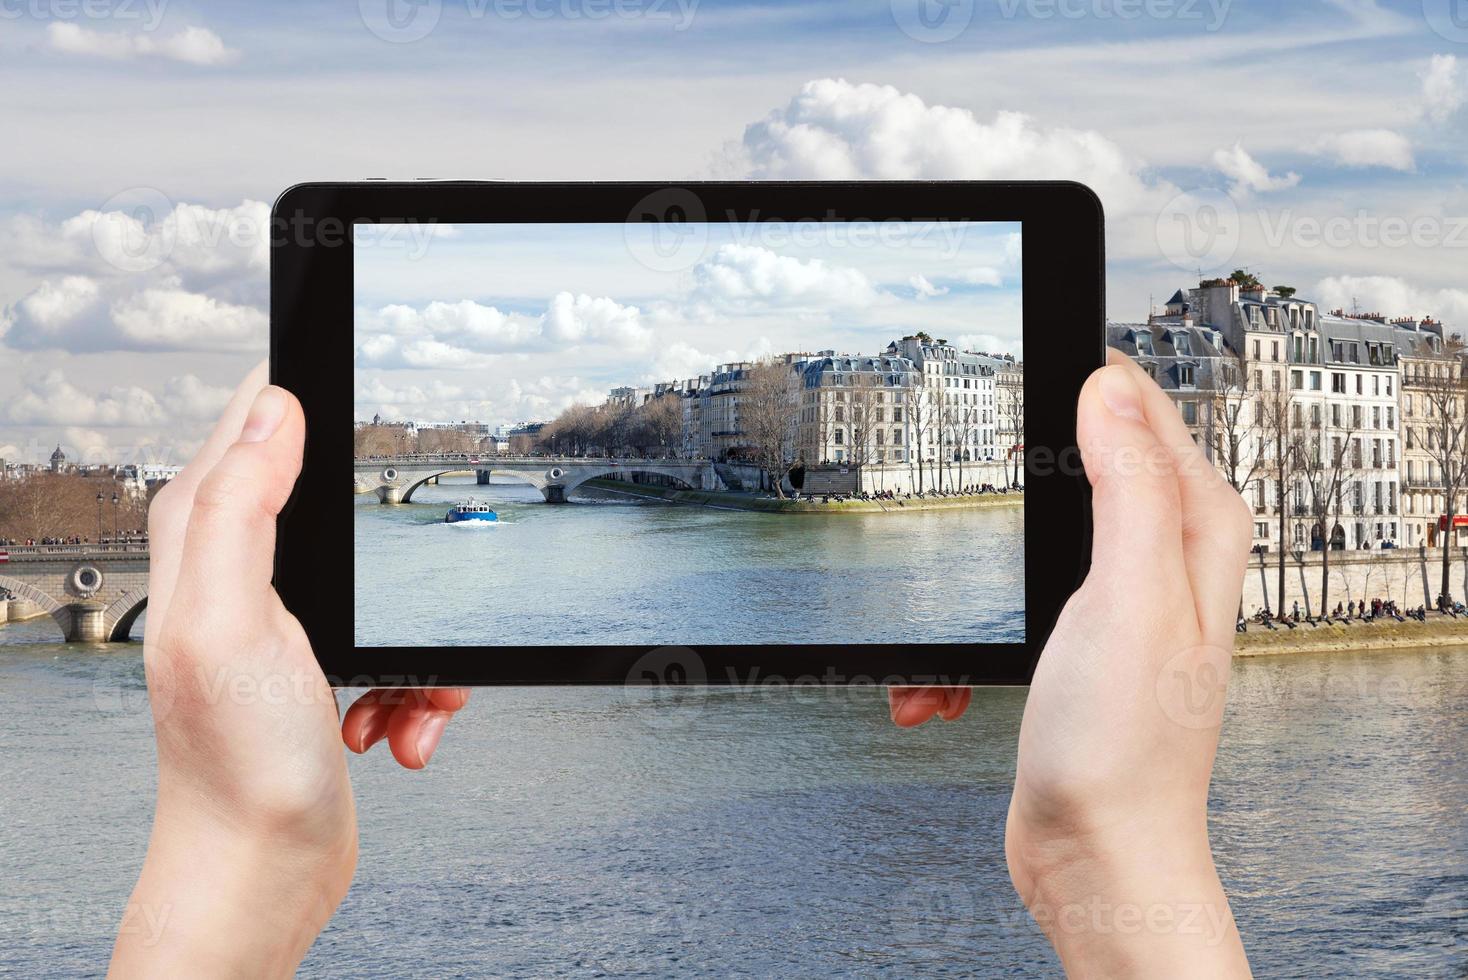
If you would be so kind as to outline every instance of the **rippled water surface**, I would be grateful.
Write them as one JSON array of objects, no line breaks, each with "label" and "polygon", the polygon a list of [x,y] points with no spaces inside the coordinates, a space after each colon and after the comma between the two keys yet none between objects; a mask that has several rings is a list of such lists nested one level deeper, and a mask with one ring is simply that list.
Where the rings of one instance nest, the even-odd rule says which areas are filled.
[{"label": "rippled water surface", "polygon": [[[673,699],[654,690],[517,689],[478,692],[425,773],[400,772],[382,752],[352,761],[362,832],[362,858],[353,891],[304,964],[303,976],[651,977],[656,976],[1057,976],[1058,963],[1011,893],[1002,857],[1002,832],[1023,690],[981,690],[963,722],[897,732],[876,693],[706,691]],[[1463,760],[1468,653],[1445,650],[1239,660],[1214,784],[1213,829],[1218,860],[1259,977],[1462,977],[1468,965],[1468,787]],[[0,628],[0,862],[0,975],[101,975],[119,910],[140,866],[151,810],[154,760],[137,646],[88,651],[46,644],[48,622]]]},{"label": "rippled water surface", "polygon": [[[828,643],[1019,641],[1024,635],[1023,509],[1019,507],[865,515],[779,515],[672,505],[593,491],[578,491],[569,505],[545,505],[534,488],[510,481],[477,488],[471,478],[445,478],[443,485],[419,488],[410,505],[382,507],[372,494],[355,498],[356,636],[361,645],[627,644]],[[442,522],[449,505],[470,495],[493,504],[501,519],[499,524]]]}]

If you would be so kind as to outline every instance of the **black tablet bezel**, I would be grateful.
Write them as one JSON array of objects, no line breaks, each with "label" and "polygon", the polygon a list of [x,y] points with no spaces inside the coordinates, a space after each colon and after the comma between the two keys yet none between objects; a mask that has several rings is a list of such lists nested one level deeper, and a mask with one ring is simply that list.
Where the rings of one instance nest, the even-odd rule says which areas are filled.
[{"label": "black tablet bezel", "polygon": [[[1075,449],[1075,397],[1088,374],[1104,362],[1104,248],[1102,205],[1086,186],[1066,182],[583,182],[370,181],[298,184],[281,194],[271,214],[271,379],[299,396],[307,416],[307,448],[301,478],[278,527],[276,585],[286,605],[304,625],[326,677],[336,686],[520,685],[539,684],[801,683],[1026,684],[1063,604],[1087,572],[1090,548],[1089,491]],[[346,506],[342,460],[351,459],[353,295],[352,227],[358,223],[618,223],[649,218],[637,213],[650,194],[694,194],[709,220],[849,221],[936,220],[1022,223],[1023,324],[1026,371],[1026,642],[1019,644],[746,645],[683,647],[616,646],[355,647],[352,513]]]}]

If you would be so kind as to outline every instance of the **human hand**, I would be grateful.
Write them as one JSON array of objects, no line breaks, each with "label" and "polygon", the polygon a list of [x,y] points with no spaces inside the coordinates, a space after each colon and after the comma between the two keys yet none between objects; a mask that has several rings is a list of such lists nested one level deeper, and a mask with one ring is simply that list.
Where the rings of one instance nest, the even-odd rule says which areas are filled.
[{"label": "human hand", "polygon": [[1220,477],[1193,441],[1174,403],[1131,361],[1113,350],[1109,366],[1095,373],[1083,388],[1078,408],[1078,440],[1093,493],[1093,555],[1089,577],[1066,605],[1043,652],[1030,687],[1020,734],[1016,778],[1006,831],[1006,851],[1014,885],[1073,974],[1108,976],[1247,976],[1248,963],[1212,861],[1207,835],[1207,791],[1217,746],[1252,519],[1240,496]]},{"label": "human hand", "polygon": [[[400,763],[415,769],[426,763],[450,714],[464,703],[463,691],[410,692],[398,699],[373,691],[368,706],[347,712],[351,731],[339,734],[336,700],[296,619],[285,609],[272,586],[276,517],[288,499],[300,469],[306,424],[298,400],[280,388],[266,386],[264,364],[248,375],[195,459],[156,495],[150,510],[150,577],[144,655],[158,750],[158,799],[148,854],[115,947],[111,973],[120,976],[208,972],[289,976],[344,895],[354,872],[357,843],[355,813],[341,740],[362,751],[386,734]],[[144,914],[165,927],[151,944],[129,922]]]}]

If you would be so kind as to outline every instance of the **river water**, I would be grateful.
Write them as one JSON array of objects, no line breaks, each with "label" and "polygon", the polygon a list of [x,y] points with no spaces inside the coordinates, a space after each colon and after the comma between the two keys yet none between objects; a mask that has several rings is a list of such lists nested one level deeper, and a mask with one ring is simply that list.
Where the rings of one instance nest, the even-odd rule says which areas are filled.
[{"label": "river water", "polygon": [[[965,719],[902,733],[889,724],[882,695],[872,690],[663,691],[659,689],[485,689],[456,721],[427,771],[401,772],[381,749],[351,762],[361,825],[361,861],[352,892],[305,962],[303,976],[691,977],[1057,976],[1058,963],[1011,893],[1001,840],[1024,690],[980,689]],[[1463,977],[1468,969],[1468,715],[1468,651],[1446,649],[1236,659],[1211,808],[1214,851],[1259,977]],[[117,918],[145,849],[152,803],[154,755],[137,644],[87,650],[55,644],[49,620],[0,628],[0,976],[102,975]]]},{"label": "river water", "polygon": [[[1024,637],[1023,508],[1012,507],[865,515],[781,515],[672,505],[590,490],[577,491],[568,505],[546,505],[534,487],[510,481],[477,488],[471,478],[445,478],[442,485],[419,488],[408,506],[383,507],[372,494],[355,497],[356,635],[360,645],[698,645],[771,642],[831,643],[1017,641]],[[501,522],[443,523],[449,505],[470,496],[492,504]]]}]

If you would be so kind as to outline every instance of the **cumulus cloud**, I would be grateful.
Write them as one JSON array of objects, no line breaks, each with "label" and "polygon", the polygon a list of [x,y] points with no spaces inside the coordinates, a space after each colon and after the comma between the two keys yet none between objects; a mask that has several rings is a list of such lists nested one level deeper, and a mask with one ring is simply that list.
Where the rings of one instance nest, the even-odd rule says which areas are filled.
[{"label": "cumulus cloud", "polygon": [[1282,176],[1271,176],[1263,165],[1257,162],[1238,142],[1230,149],[1220,149],[1215,151],[1212,158],[1214,167],[1232,182],[1229,193],[1236,198],[1243,198],[1254,192],[1264,193],[1292,188],[1299,184],[1301,178],[1298,173],[1290,172]]},{"label": "cumulus cloud", "polygon": [[777,307],[793,311],[843,308],[867,305],[878,299],[878,291],[863,273],[857,269],[830,265],[820,259],[803,259],[781,255],[764,247],[731,243],[723,245],[693,269],[693,300],[722,309]]},{"label": "cumulus cloud", "polygon": [[1419,76],[1422,80],[1423,110],[1427,117],[1436,122],[1442,122],[1457,112],[1468,96],[1468,79],[1461,70],[1456,55],[1434,55],[1426,68]]},{"label": "cumulus cloud", "polygon": [[170,378],[158,392],[134,385],[114,386],[93,394],[76,386],[58,369],[28,380],[23,392],[9,403],[0,415],[10,423],[31,426],[148,427],[213,421],[231,397],[229,389],[208,385],[191,374]]},{"label": "cumulus cloud", "polygon": [[967,109],[933,105],[893,87],[827,78],[806,83],[791,102],[746,128],[741,146],[753,176],[760,178],[852,179],[1066,179],[1084,182],[1098,192],[1110,212],[1129,213],[1155,208],[1159,193],[1164,201],[1176,191],[1142,176],[1140,166],[1114,143],[1095,131],[1044,127],[1022,113],[1003,111],[985,123]]},{"label": "cumulus cloud", "polygon": [[1424,288],[1398,277],[1386,276],[1336,276],[1323,279],[1315,286],[1315,298],[1322,308],[1351,310],[1354,306],[1392,316],[1408,315],[1420,317],[1430,315],[1447,323],[1451,327],[1468,322],[1468,289],[1450,288]]},{"label": "cumulus cloud", "polygon": [[972,285],[1000,287],[1003,283],[1003,275],[1000,270],[992,267],[982,266],[964,270],[959,277],[963,282]]},{"label": "cumulus cloud", "polygon": [[84,276],[67,276],[57,281],[46,280],[5,312],[0,330],[7,345],[18,350],[63,349],[74,351],[134,350],[247,351],[264,349],[268,336],[268,317],[260,309],[228,303],[185,290],[175,278],[136,292]]},{"label": "cumulus cloud", "polygon": [[641,350],[652,340],[652,331],[643,324],[641,310],[606,298],[560,292],[551,298],[544,313],[537,316],[505,311],[470,300],[431,302],[420,308],[395,303],[376,311],[358,310],[356,328],[356,358],[359,366],[386,368],[482,368],[494,355],[604,345]]},{"label": "cumulus cloud", "polygon": [[104,32],[91,30],[70,22],[53,22],[47,28],[47,41],[51,49],[60,53],[114,60],[126,60],[143,57],[155,57],[206,67],[231,63],[239,57],[239,51],[228,48],[217,34],[205,28],[192,26],[166,37],[155,37],[151,32]]},{"label": "cumulus cloud", "polygon": [[214,209],[187,203],[174,204],[155,192],[145,192],[139,199],[80,213],[55,223],[20,215],[0,228],[0,244],[13,266],[38,276],[14,303],[0,312],[0,331],[10,347],[23,350],[64,349],[75,353],[136,350],[207,351],[262,350],[266,344],[269,247],[269,205],[248,199],[235,207]]},{"label": "cumulus cloud", "polygon": [[925,276],[921,274],[916,274],[909,279],[909,284],[919,299],[939,296],[945,294],[949,291],[947,287],[937,287]]},{"label": "cumulus cloud", "polygon": [[424,383],[394,385],[377,376],[358,373],[354,397],[357,418],[368,419],[375,414],[389,420],[412,419],[416,421],[486,421],[504,419],[528,420],[550,418],[576,403],[593,404],[605,400],[605,391],[585,385],[579,377],[559,378],[543,377],[524,380],[511,380],[507,384],[479,387],[447,383],[437,379]]},{"label": "cumulus cloud", "polygon": [[1314,148],[1316,153],[1329,157],[1342,166],[1354,168],[1367,168],[1378,167],[1407,172],[1415,170],[1415,159],[1412,147],[1407,138],[1396,132],[1384,129],[1363,129],[1327,136],[1318,141]]}]

